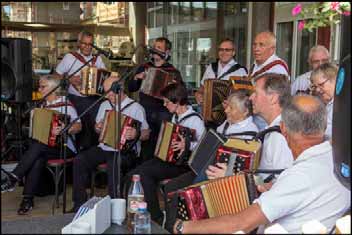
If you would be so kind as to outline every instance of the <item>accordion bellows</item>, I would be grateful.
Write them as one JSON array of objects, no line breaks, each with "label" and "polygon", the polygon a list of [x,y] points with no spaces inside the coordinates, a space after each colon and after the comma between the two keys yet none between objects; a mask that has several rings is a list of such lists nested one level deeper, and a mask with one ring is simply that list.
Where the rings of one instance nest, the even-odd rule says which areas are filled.
[{"label": "accordion bellows", "polygon": [[203,111],[202,115],[205,121],[209,121],[214,122],[220,125],[221,123],[225,121],[226,117],[222,103],[226,99],[230,92],[231,86],[230,81],[224,80],[213,79],[209,79],[204,81],[204,94]]},{"label": "accordion bellows", "polygon": [[173,151],[171,147],[171,144],[173,140],[178,140],[179,138],[179,134],[183,136],[189,135],[189,137],[192,141],[195,137],[195,130],[179,125],[170,122],[164,121],[163,121],[160,129],[158,138],[155,150],[154,155],[164,161],[174,163],[178,161],[178,154]]},{"label": "accordion bellows", "polygon": [[231,176],[203,182],[188,187],[179,191],[178,193],[179,197],[178,206],[178,217],[183,220],[197,220],[232,214],[235,214],[240,212],[248,207],[258,195],[254,179],[252,174],[245,174],[242,173]]},{"label": "accordion bellows", "polygon": [[117,131],[116,120],[118,117],[118,112],[117,112],[113,110],[106,110],[104,118],[104,122],[102,131],[99,137],[99,142],[107,145],[115,149],[120,150],[124,150],[131,147],[127,145],[132,141],[127,141],[125,138],[126,127],[132,127],[137,129],[141,127],[141,122],[121,113],[121,127],[120,134],[121,132],[120,139],[120,144],[117,144],[117,137],[118,139]]},{"label": "accordion bellows", "polygon": [[29,133],[29,137],[38,141],[51,147],[53,147],[57,145],[57,140],[55,140],[59,137],[52,135],[52,130],[54,127],[59,125],[59,121],[64,121],[65,115],[57,111],[53,110],[46,109],[40,108],[36,108],[31,111],[30,124]]},{"label": "accordion bellows", "polygon": [[104,90],[103,85],[104,82],[111,74],[112,73],[104,69],[99,69],[95,67],[86,67],[81,70],[81,74],[82,82],[78,90],[81,94],[86,95],[100,95],[104,94]]}]

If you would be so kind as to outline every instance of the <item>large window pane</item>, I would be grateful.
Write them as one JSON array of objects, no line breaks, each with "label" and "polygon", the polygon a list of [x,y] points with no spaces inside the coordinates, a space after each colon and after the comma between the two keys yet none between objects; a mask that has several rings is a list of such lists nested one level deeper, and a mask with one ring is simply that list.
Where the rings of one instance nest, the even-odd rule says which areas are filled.
[{"label": "large window pane", "polygon": [[298,31],[298,35],[297,46],[298,50],[297,50],[296,71],[295,77],[296,75],[296,77],[310,70],[308,62],[308,57],[310,48],[314,46],[316,43],[316,30],[313,30],[313,33],[308,32],[307,30],[302,30],[304,31]]},{"label": "large window pane", "polygon": [[293,22],[286,22],[284,23],[278,23],[277,26],[277,36],[276,34],[277,41],[276,39],[277,45],[276,52],[279,57],[286,61],[290,69],[292,65],[292,44],[293,26]]}]

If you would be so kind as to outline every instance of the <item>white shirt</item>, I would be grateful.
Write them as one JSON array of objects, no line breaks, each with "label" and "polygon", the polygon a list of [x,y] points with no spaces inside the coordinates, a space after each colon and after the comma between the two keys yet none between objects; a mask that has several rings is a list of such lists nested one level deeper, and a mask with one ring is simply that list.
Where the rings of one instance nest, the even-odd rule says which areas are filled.
[{"label": "white shirt", "polygon": [[284,227],[289,233],[300,234],[302,225],[310,220],[317,220],[326,226],[329,232],[338,218],[342,216],[346,210],[350,207],[351,199],[350,191],[345,188],[337,179],[334,174],[334,166],[332,148],[331,144],[327,141],[303,151],[294,162],[292,166],[281,173],[277,180],[269,191],[262,193],[260,197],[255,201],[260,205],[262,211],[268,220],[272,223],[277,223]]},{"label": "white shirt", "polygon": [[332,139],[332,134],[333,118],[333,104],[334,100],[333,99],[326,105],[327,117],[327,127],[325,132],[325,136],[329,139]]},{"label": "white shirt", "polygon": [[[293,162],[293,156],[285,138],[281,133],[275,131],[269,133],[265,135],[264,139],[264,143],[262,149],[261,158],[259,166],[259,169],[285,169],[291,166]],[[266,129],[273,126],[280,124],[281,119],[281,115],[280,113]],[[264,177],[269,176],[266,174],[258,174]]]},{"label": "white shirt", "polygon": [[296,95],[296,94],[298,90],[303,91],[305,91],[310,88],[311,82],[310,83],[310,78],[312,71],[309,71],[297,77],[291,85],[291,95]]},{"label": "white shirt", "polygon": [[[226,135],[228,134],[235,133],[239,133],[247,131],[251,131],[258,132],[258,129],[256,125],[254,124],[252,116],[249,117],[237,123],[231,124],[228,127],[224,134]],[[223,134],[223,131],[225,126],[228,121],[226,120],[225,122],[220,125],[217,129],[217,131],[218,133]],[[244,139],[249,139],[253,138],[253,136],[243,135],[234,137]]]},{"label": "white shirt", "polygon": [[[126,115],[132,118],[141,122],[141,130],[145,130],[150,128],[147,122],[146,117],[145,111],[144,108],[138,103],[136,102],[131,105],[122,111],[122,114]],[[100,104],[100,106],[96,118],[96,123],[103,121],[104,121],[104,117],[105,113],[106,110],[110,110],[114,109],[111,106],[110,102],[107,100]],[[118,151],[113,148],[104,144],[105,143],[101,143],[97,146],[99,147],[105,151]],[[126,105],[127,105],[133,101],[133,100],[126,96],[124,100],[121,103],[122,110]],[[139,140],[137,143],[137,149],[138,155],[140,154],[141,144]],[[118,109],[118,105],[116,105],[116,112]]]},{"label": "white shirt", "polygon": [[[191,106],[187,106],[187,111],[179,116],[178,117],[179,122],[181,120],[178,124],[185,127],[192,129],[194,129],[196,133],[196,141],[192,141],[190,145],[190,151],[192,151],[195,149],[199,142],[205,130],[204,121],[197,116],[192,116],[182,120],[183,118],[184,117],[192,113],[196,113]],[[175,117],[177,116],[174,114],[171,121],[173,122],[171,123],[176,123]]]},{"label": "white shirt", "polygon": [[[57,66],[56,68],[56,72],[61,75],[65,73],[69,75],[73,74],[76,70],[80,68],[83,64],[80,60],[76,59],[71,53],[67,53],[62,60]],[[78,96],[81,96],[86,97],[80,93],[76,90],[72,84],[70,84],[68,92],[71,94]],[[95,67],[99,68],[106,69],[106,68],[100,56],[96,59]],[[92,54],[88,56],[83,55],[80,51],[81,50],[77,50],[78,53],[83,56],[83,57],[86,61],[90,60],[93,56]],[[75,74],[75,76],[79,76],[81,75],[80,71]]]},{"label": "white shirt", "polygon": [[[233,59],[231,59],[223,68],[222,65],[220,61],[218,63],[218,70],[217,72],[218,76],[216,77],[211,64],[209,65],[203,75],[203,77],[201,81],[201,85],[204,85],[204,81],[208,79],[215,79],[218,77],[219,77],[226,72],[233,66],[238,63]],[[232,76],[246,76],[248,75],[245,69],[241,68],[229,74],[220,79],[223,80],[230,80],[228,79]]]},{"label": "white shirt", "polygon": [[[70,122],[71,122],[78,117],[76,109],[72,106],[67,106],[67,115],[71,116],[70,117]],[[46,101],[46,105],[53,105],[57,103],[64,102],[65,102],[65,97],[61,96],[55,100],[51,102]],[[46,109],[54,110],[59,112],[63,114],[65,114],[65,106],[60,106],[62,107],[49,107]],[[67,138],[67,147],[75,153],[76,153],[76,150],[71,139],[72,138]],[[82,121],[79,119],[75,122],[79,123]],[[73,135],[72,135],[73,137],[75,136]]]},{"label": "white shirt", "polygon": [[[258,71],[264,67],[268,64],[276,60],[280,60],[287,64],[286,62],[277,56],[277,55],[274,54],[268,58],[263,64],[259,65],[255,62],[254,63],[254,68],[251,74],[251,76]],[[274,66],[267,70],[262,73],[261,74],[269,73],[282,74],[288,76],[289,81],[290,79],[289,75],[288,73],[284,67],[280,64],[278,64]],[[257,78],[260,74],[256,75]]]}]

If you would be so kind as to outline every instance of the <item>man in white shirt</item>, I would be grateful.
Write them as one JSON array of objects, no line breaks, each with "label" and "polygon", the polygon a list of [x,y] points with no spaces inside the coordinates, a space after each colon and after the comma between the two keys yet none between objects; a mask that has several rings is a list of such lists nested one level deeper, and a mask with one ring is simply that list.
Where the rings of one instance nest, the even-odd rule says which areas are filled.
[{"label": "man in white shirt", "polygon": [[[81,31],[78,36],[78,50],[65,55],[61,62],[57,65],[56,69],[56,73],[62,75],[66,74],[67,76],[71,75],[84,64],[93,58],[93,59],[87,66],[100,68],[105,70],[105,66],[100,56],[96,56],[92,54],[92,46],[94,42],[94,37],[92,33],[85,31]],[[98,110],[99,105],[96,105],[82,117],[82,132],[77,136],[77,140],[78,144],[82,149],[87,148],[98,143],[98,135],[93,131],[95,122],[95,118]],[[98,98],[97,96],[85,96],[80,93],[75,87],[80,86],[82,82],[81,77],[81,70],[69,79],[70,85],[68,91],[69,94],[68,97],[75,107],[79,115],[87,109],[91,104],[95,102]]]},{"label": "man in white shirt", "polygon": [[203,103],[204,89],[204,81],[208,79],[213,79],[228,80],[232,76],[247,76],[247,69],[236,62],[234,59],[235,54],[236,54],[234,41],[230,39],[224,39],[220,44],[218,50],[218,60],[214,63],[210,64],[207,68],[202,78],[201,82],[201,86],[195,94],[196,102],[201,105]]},{"label": "man in white shirt", "polygon": [[[61,155],[60,146],[57,142],[54,146],[49,146],[49,144],[45,144],[36,140],[32,140],[28,150],[24,154],[24,156],[14,170],[9,174],[10,180],[7,185],[1,185],[2,191],[12,191],[19,180],[25,177],[25,183],[23,191],[23,199],[17,212],[20,215],[26,215],[34,206],[34,195],[38,188],[40,180],[42,176],[41,174],[46,165],[47,160],[60,158]],[[66,107],[66,97],[60,96],[59,95],[61,88],[59,88],[46,97],[45,102],[42,109],[53,110],[65,115],[65,110],[67,107],[67,114],[71,122],[77,118],[77,113],[71,102],[69,100]],[[57,75],[47,75],[40,78],[39,85],[39,92],[44,96],[48,94],[51,90],[59,85],[61,78]],[[68,129],[68,134],[76,134],[82,129],[81,122],[79,119]],[[71,157],[77,152],[71,138],[68,138],[67,143],[67,156]],[[58,135],[64,127],[60,120],[57,126],[52,128],[50,138],[54,135],[57,141],[60,137]],[[50,130],[50,126],[42,126],[41,128],[45,129]]]},{"label": "man in white shirt", "polygon": [[311,92],[309,90],[311,84],[310,79],[311,74],[313,70],[320,66],[321,64],[328,63],[330,60],[330,56],[329,52],[324,46],[320,45],[316,45],[310,49],[308,59],[308,63],[311,70],[297,77],[291,85],[291,95],[295,95],[300,92],[307,93]]},{"label": "man in white shirt", "polygon": [[[289,79],[289,70],[286,62],[280,58],[275,54],[276,48],[276,36],[271,32],[266,31],[260,33],[256,36],[252,45],[252,52],[255,60],[249,71],[249,76],[252,78],[258,77],[265,73],[272,73],[286,75]],[[253,117],[254,121],[258,127],[261,132],[267,124],[261,116],[255,115]]]},{"label": "man in white shirt", "polygon": [[[131,169],[135,164],[136,159],[140,152],[140,140],[147,140],[149,136],[149,126],[146,120],[146,115],[143,107],[138,103],[126,96],[122,89],[121,91],[121,113],[134,119],[141,123],[140,132],[141,130],[140,138],[128,153],[121,153],[121,172],[118,172],[117,163],[117,159],[114,160],[114,155],[118,150],[101,142],[99,145],[90,148],[82,152],[75,157],[73,167],[73,198],[74,206],[72,210],[76,212],[79,208],[87,199],[85,188],[89,179],[90,174],[98,165],[106,162],[108,167],[108,184],[109,194],[112,199],[118,197],[117,192],[117,180],[118,175]],[[115,108],[118,112],[117,95],[111,90],[107,95],[108,100],[101,103],[96,119],[95,131],[100,134],[103,128],[104,116],[107,110],[114,110],[113,105],[116,105]],[[127,141],[135,140],[138,136],[138,129],[131,127],[126,127],[125,137]],[[106,93],[109,90],[114,82],[118,81],[119,77],[110,77],[104,81],[104,89]]]},{"label": "man in white shirt", "polygon": [[294,156],[294,164],[282,173],[270,189],[262,194],[254,203],[240,213],[196,221],[184,221],[178,220],[175,224],[174,233],[233,233],[237,231],[249,232],[261,225],[269,225],[273,223],[278,223],[290,233],[301,233],[301,226],[308,221],[315,219],[319,221],[330,230],[338,219],[349,209],[351,201],[350,191],[339,182],[334,174],[332,146],[328,141],[324,141],[324,134],[326,126],[326,110],[321,101],[312,96],[296,96],[282,111],[281,129]]},{"label": "man in white shirt", "polygon": [[321,65],[314,70],[313,71],[310,78],[311,78],[312,91],[326,104],[327,114],[327,126],[325,134],[328,139],[332,138],[333,107],[335,91],[336,81],[337,74],[338,70],[337,66],[331,63],[327,63]]}]

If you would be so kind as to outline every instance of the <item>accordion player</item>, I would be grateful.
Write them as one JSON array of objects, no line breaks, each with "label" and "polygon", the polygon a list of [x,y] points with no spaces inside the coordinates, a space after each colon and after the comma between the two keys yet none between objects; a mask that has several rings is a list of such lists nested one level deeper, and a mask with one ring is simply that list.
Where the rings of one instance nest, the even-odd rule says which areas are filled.
[{"label": "accordion player", "polygon": [[[59,123],[64,123],[65,118],[65,114],[63,114],[57,111],[41,108],[36,108],[31,111],[30,120],[29,137],[39,142],[47,145],[50,147],[54,147],[58,146],[59,140],[59,136],[53,134],[53,130],[61,124]],[[68,122],[70,121],[70,117],[68,114],[67,117]]]},{"label": "accordion player", "polygon": [[161,90],[170,84],[177,82],[176,81],[176,74],[172,72],[165,71],[161,69],[150,67],[149,67],[146,72],[146,77],[142,82],[140,90],[141,91],[146,94],[154,97],[159,99],[163,99],[160,93]]},{"label": "accordion player", "polygon": [[184,220],[197,220],[238,213],[250,206],[254,200],[258,197],[258,194],[253,174],[240,173],[238,174],[209,181],[205,181],[185,188],[178,191],[178,212],[177,218]]},{"label": "accordion player", "polygon": [[113,110],[106,110],[104,117],[103,127],[99,137],[99,142],[107,145],[113,148],[122,152],[128,152],[138,140],[138,137],[134,140],[126,140],[125,135],[127,127],[133,127],[138,131],[141,127],[141,122],[121,113],[121,120],[120,139],[120,143],[117,143],[117,131],[116,120],[118,117],[118,112]]},{"label": "accordion player", "polygon": [[165,121],[163,121],[163,122],[160,129],[158,138],[155,150],[154,155],[164,161],[172,163],[176,163],[180,161],[180,160],[185,161],[189,160],[187,159],[180,159],[181,157],[178,152],[174,152],[171,147],[171,143],[174,141],[179,141],[179,134],[184,137],[188,137],[191,142],[195,139],[195,130],[180,125]]},{"label": "accordion player", "polygon": [[104,69],[99,69],[95,67],[84,67],[81,72],[81,78],[82,82],[80,86],[75,88],[83,95],[100,95],[104,94],[104,90],[103,85],[104,81],[111,75],[113,75],[114,74]]}]

